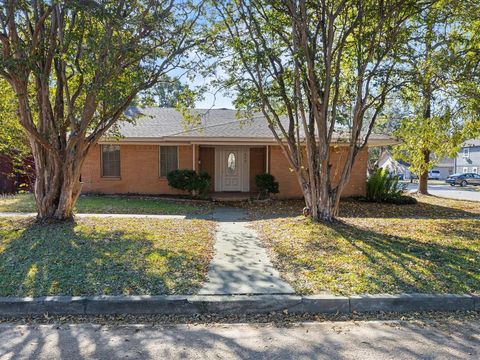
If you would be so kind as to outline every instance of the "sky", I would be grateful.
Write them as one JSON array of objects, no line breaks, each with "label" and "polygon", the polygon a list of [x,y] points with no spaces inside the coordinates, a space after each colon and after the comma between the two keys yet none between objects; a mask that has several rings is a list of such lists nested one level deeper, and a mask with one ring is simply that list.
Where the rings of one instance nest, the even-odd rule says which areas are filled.
[{"label": "sky", "polygon": [[214,109],[223,108],[234,109],[234,107],[232,103],[232,99],[230,96],[226,96],[222,94],[218,91],[215,95],[212,93],[208,93],[204,94],[205,98],[203,101],[197,101],[196,104],[196,108],[216,108]]},{"label": "sky", "polygon": [[[210,85],[209,90],[203,94],[204,100],[196,101],[196,108],[205,109],[215,108],[216,109],[221,108],[234,109],[233,98],[231,95],[227,95],[217,87]],[[214,74],[208,77],[205,77],[198,72],[194,73],[190,71],[188,72],[193,79],[189,79],[185,70],[181,68],[175,69],[169,72],[170,76],[178,77],[181,82],[188,85],[192,89],[210,84],[214,80],[218,80],[225,75],[224,71],[219,67],[217,67]],[[215,61],[214,59],[209,61]]]}]

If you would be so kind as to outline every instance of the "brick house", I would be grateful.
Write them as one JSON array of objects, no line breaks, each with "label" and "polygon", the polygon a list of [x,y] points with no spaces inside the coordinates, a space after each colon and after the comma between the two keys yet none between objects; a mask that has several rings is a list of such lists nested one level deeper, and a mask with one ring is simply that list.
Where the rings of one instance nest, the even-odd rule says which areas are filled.
[{"label": "brick house", "polygon": [[[216,193],[229,192],[255,193],[256,189],[254,178],[256,174],[268,172],[278,180],[280,192],[277,198],[301,198],[302,193],[295,175],[291,170],[287,160],[273,137],[265,119],[259,116],[243,121],[237,119],[235,110],[220,109],[208,110],[197,110],[200,115],[200,124],[186,126],[181,114],[174,109],[162,108],[130,109],[140,114],[134,124],[124,123],[119,126],[120,138],[104,138],[89,151],[82,170],[83,193],[124,194],[181,194],[181,192],[168,186],[166,176],[169,171],[176,169],[191,169],[208,172],[212,178],[211,191]],[[364,195],[366,186],[368,151],[366,147],[357,157],[348,185],[344,189],[343,196]],[[346,144],[338,138],[331,146],[333,172],[340,167],[346,156]],[[385,146],[395,142],[386,136],[372,136],[367,146]]]}]

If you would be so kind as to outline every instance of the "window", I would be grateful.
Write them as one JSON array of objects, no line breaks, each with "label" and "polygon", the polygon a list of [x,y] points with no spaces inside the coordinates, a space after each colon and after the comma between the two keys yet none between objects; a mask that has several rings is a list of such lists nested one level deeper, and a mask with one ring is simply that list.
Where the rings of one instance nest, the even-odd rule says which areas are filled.
[{"label": "window", "polygon": [[102,177],[120,177],[120,145],[102,145],[101,148],[102,172]]},{"label": "window", "polygon": [[227,164],[227,169],[229,174],[233,174],[235,173],[236,163],[236,158],[234,153],[233,152],[228,155]]},{"label": "window", "polygon": [[473,173],[477,174],[478,172],[478,168],[477,167],[473,167],[472,169],[472,173]]},{"label": "window", "polygon": [[464,148],[463,151],[463,158],[469,158],[469,148]]},{"label": "window", "polygon": [[178,169],[178,146],[160,146],[160,177],[166,177],[170,171]]},{"label": "window", "polygon": [[468,167],[463,167],[463,173],[468,173]]}]

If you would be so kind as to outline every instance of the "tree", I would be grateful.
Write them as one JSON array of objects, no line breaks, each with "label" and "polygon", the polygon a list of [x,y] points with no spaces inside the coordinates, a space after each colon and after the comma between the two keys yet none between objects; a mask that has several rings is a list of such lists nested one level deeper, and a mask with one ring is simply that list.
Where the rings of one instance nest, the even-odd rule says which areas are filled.
[{"label": "tree", "polygon": [[178,78],[173,78],[165,75],[161,80],[151,88],[139,95],[135,103],[141,106],[157,106],[163,108],[173,108],[177,106],[179,101],[184,93],[188,89],[188,85],[182,84]]},{"label": "tree", "polygon": [[[123,114],[138,93],[153,86],[168,72],[182,64],[182,60],[196,44],[200,34],[198,27],[202,6],[198,1],[137,1],[133,0],[35,1],[3,0],[0,7],[0,74],[10,85],[18,98],[19,121],[29,140],[35,162],[36,173],[35,194],[39,220],[68,219],[73,216],[73,208],[81,190],[80,171],[88,150],[119,120],[132,120]],[[34,96],[29,96],[28,87],[34,88]]]},{"label": "tree", "polygon": [[395,156],[410,163],[412,171],[419,175],[418,194],[428,194],[428,171],[442,158],[455,156],[462,142],[477,135],[480,128],[478,110],[480,87],[478,66],[480,59],[479,54],[480,44],[478,30],[472,27],[479,25],[471,17],[472,13],[477,15],[480,10],[478,2],[470,1],[449,3],[442,1],[424,10],[411,20],[409,25],[415,29],[408,44],[410,56],[406,73],[411,80],[403,87],[400,96],[404,103],[404,116],[396,133],[403,143],[395,148]]},{"label": "tree", "polygon": [[[224,29],[224,41],[220,47],[222,51],[228,50],[223,64],[229,77],[225,83],[237,92],[236,106],[252,112],[260,111],[264,116],[298,180],[313,219],[331,221],[337,213],[341,192],[348,181],[356,157],[366,146],[376,120],[381,114],[387,95],[401,82],[396,72],[400,58],[400,45],[406,38],[405,23],[423,3],[418,1],[368,1],[341,0],[312,2],[303,0],[265,1],[238,1],[215,1]],[[345,163],[340,170],[340,178],[335,183],[331,163],[331,143],[340,137],[348,144]]]}]

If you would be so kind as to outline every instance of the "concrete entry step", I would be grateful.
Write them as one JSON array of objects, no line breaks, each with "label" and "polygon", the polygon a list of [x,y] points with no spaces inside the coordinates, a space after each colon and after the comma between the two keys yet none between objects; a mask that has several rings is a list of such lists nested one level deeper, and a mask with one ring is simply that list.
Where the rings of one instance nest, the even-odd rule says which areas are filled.
[{"label": "concrete entry step", "polygon": [[294,294],[293,288],[282,280],[278,272],[273,266],[268,257],[266,252],[257,236],[256,231],[248,226],[245,210],[237,208],[222,207],[214,210],[213,219],[219,222],[216,234],[215,253],[209,268],[208,277],[206,282],[198,293],[202,295],[251,294]]}]

